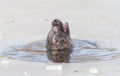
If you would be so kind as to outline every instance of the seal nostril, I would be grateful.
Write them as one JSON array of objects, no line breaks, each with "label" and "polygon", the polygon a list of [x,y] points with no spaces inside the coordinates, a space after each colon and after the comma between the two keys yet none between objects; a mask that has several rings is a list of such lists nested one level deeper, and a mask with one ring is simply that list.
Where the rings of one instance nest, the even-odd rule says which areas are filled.
[{"label": "seal nostril", "polygon": [[57,22],[57,20],[53,20],[56,22]]}]

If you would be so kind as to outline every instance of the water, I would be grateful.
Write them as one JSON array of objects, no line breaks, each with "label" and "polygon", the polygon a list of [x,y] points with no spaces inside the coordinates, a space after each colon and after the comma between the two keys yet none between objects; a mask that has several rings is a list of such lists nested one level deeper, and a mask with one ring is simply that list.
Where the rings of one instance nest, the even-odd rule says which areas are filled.
[{"label": "water", "polygon": [[[118,48],[114,47],[110,47],[110,45],[108,48],[107,44],[108,42],[105,43],[97,41],[98,42],[95,42],[87,40],[75,40],[74,38],[73,42],[74,48],[72,54],[70,56],[70,63],[76,63],[85,62],[89,62],[102,61],[111,60],[120,55],[120,50]],[[46,55],[45,40],[40,40],[42,41],[38,41],[30,43],[20,44],[18,43],[17,45],[13,45],[6,48],[8,50],[4,52],[2,54],[3,57],[12,59],[21,60],[29,61],[38,62],[46,62],[46,63],[50,62]],[[105,45],[106,43],[106,47]]]}]

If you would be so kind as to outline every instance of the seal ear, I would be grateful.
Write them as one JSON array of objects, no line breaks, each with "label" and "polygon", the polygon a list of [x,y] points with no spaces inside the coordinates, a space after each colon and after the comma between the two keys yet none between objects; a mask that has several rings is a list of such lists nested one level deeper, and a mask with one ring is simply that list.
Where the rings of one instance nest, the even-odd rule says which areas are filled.
[{"label": "seal ear", "polygon": [[64,32],[65,31],[61,28],[60,27],[60,31]]}]

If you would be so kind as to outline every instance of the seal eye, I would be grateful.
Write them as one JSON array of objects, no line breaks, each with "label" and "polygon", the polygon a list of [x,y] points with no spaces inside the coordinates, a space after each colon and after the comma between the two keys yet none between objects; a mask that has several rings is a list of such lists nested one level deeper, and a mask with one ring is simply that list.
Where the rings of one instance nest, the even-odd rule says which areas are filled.
[{"label": "seal eye", "polygon": [[60,31],[62,31],[62,28],[60,28]]}]

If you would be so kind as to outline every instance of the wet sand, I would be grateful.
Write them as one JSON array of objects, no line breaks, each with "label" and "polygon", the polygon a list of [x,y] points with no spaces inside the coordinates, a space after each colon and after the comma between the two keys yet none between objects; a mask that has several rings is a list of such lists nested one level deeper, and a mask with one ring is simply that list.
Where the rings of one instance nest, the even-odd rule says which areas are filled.
[{"label": "wet sand", "polygon": [[[12,60],[6,60],[10,62],[8,63],[0,63],[0,67],[1,67],[0,71],[0,75],[3,76],[25,76],[23,75],[28,76],[32,76],[36,75],[37,76],[42,75],[47,76],[51,75],[54,76],[58,75],[59,76],[64,76],[68,75],[72,76],[76,75],[77,76],[81,75],[86,76],[94,76],[92,75],[96,76],[100,75],[101,76],[111,76],[115,75],[119,76],[120,70],[119,66],[120,62],[120,60],[119,59],[115,60],[114,60],[102,62],[96,62],[92,63],[88,62],[89,63],[71,63],[63,64],[43,63],[22,61]],[[63,69],[55,68],[48,69],[46,68],[50,66],[54,66],[52,67],[56,66],[57,67],[61,66],[62,68]],[[95,67],[95,71],[94,69]],[[97,69],[97,73],[96,71]]]}]

